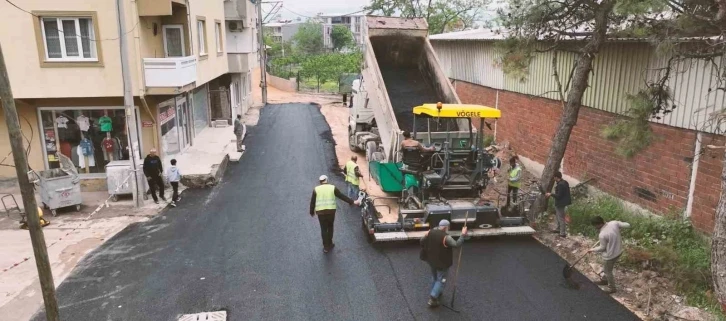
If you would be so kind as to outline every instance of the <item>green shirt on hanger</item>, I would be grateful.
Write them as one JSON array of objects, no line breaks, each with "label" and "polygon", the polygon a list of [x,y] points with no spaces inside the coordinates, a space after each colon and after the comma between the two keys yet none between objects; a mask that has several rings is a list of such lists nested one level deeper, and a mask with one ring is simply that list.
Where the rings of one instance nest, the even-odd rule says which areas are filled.
[{"label": "green shirt on hanger", "polygon": [[111,118],[107,116],[102,116],[104,117],[99,118],[99,122],[100,126],[102,132],[111,132],[112,130],[112,122]]}]

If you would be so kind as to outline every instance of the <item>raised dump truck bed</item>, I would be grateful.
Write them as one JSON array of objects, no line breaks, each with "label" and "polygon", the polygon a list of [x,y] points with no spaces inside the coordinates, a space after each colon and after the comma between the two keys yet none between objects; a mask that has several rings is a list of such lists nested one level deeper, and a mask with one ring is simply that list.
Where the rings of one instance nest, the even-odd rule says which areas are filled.
[{"label": "raised dump truck bed", "polygon": [[[365,47],[362,79],[353,85],[353,104],[351,112],[349,131],[351,148],[358,150],[366,150],[366,155],[371,156],[374,152],[378,152],[376,160],[386,162],[397,162],[398,147],[402,138],[402,131],[413,131],[413,121],[412,108],[427,103],[460,103],[459,99],[439,64],[438,60],[428,39],[428,26],[425,20],[421,18],[407,19],[403,18],[367,16],[364,29]],[[430,142],[429,137],[437,137],[448,125],[455,137],[460,128],[466,128],[455,121],[430,122],[417,123],[417,139],[425,143]],[[375,117],[365,117],[371,114]]]}]

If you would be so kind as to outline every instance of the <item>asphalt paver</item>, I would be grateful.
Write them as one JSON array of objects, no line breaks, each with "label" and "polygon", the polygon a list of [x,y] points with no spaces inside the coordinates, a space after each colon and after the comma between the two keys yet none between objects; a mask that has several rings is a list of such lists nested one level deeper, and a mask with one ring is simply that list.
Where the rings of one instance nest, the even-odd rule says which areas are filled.
[{"label": "asphalt paver", "polygon": [[[418,259],[419,248],[416,242],[382,245],[369,244],[361,227],[359,209],[340,202],[335,224],[334,251],[323,254],[318,221],[307,214],[311,192],[321,174],[327,174],[333,183],[343,190],[343,179],[333,170],[337,167],[331,133],[317,105],[307,104],[283,104],[265,106],[258,125],[251,128],[246,141],[247,149],[239,164],[230,164],[221,183],[210,189],[186,190],[177,208],[170,208],[152,220],[130,226],[85,257],[57,290],[62,320],[174,320],[182,314],[221,310],[229,311],[229,320],[637,320],[634,315],[579,274],[572,276],[583,285],[577,290],[566,288],[560,272],[566,261],[530,237],[519,237],[477,240],[465,243],[459,275],[455,307],[462,312],[456,313],[443,308],[429,309],[426,304],[431,283],[429,267]],[[452,266],[443,301],[450,301],[454,270]],[[41,310],[33,319],[45,320]]]}]

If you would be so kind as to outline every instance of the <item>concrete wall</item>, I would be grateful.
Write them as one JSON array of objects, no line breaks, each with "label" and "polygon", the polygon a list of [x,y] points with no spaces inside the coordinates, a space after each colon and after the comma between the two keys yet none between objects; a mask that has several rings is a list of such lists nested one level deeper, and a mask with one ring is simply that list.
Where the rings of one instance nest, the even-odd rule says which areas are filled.
[{"label": "concrete wall", "polygon": [[[694,176],[691,169],[698,134],[694,131],[658,124],[651,124],[657,139],[651,146],[630,160],[615,154],[616,145],[601,136],[602,126],[616,119],[616,114],[582,106],[577,123],[572,133],[563,164],[563,173],[580,180],[595,178],[590,184],[607,193],[660,214],[685,214],[690,216],[695,228],[708,233],[713,230],[715,209],[719,198],[723,153],[707,153],[697,158],[698,166]],[[553,136],[561,114],[561,106],[558,101],[495,89],[455,80],[455,88],[462,102],[495,106],[502,110],[502,117],[497,123],[497,142],[508,141],[516,152],[542,165],[546,161]],[[724,145],[726,138],[703,134],[700,140],[702,144]],[[694,186],[691,212],[687,212],[690,186]]]},{"label": "concrete wall", "polygon": [[[99,97],[119,95],[123,92],[118,41],[100,41],[97,50],[98,62],[67,63],[59,62],[45,63],[45,48],[40,36],[36,36],[36,25],[40,25],[40,19],[18,9],[3,1],[0,6],[0,43],[4,44],[4,53],[14,97],[20,99],[51,97]],[[118,35],[116,7],[114,1],[94,1],[92,4],[85,0],[69,0],[65,1],[45,0],[29,0],[18,3],[24,10],[33,11],[40,15],[51,11],[56,13],[87,12],[95,13],[97,29],[96,39],[117,39]],[[131,15],[127,14],[127,26],[133,26]],[[130,33],[127,38],[131,44],[134,38]],[[136,80],[136,69],[132,68],[133,76]],[[127,13],[132,11],[127,3]],[[135,62],[131,61],[132,67]]]},{"label": "concrete wall", "polygon": [[268,74],[267,75],[267,80],[270,85],[275,88],[283,91],[292,92],[297,92],[297,84],[296,80],[292,79],[285,79]]}]

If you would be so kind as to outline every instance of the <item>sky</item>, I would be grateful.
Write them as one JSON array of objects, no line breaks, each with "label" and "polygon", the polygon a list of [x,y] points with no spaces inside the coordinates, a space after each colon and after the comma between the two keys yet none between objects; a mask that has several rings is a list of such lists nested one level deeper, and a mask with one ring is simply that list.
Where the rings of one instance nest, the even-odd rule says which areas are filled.
[{"label": "sky", "polygon": [[[369,0],[282,0],[282,7],[278,12],[282,19],[289,19],[294,20],[299,18],[303,21],[309,17],[313,17],[318,13],[322,12],[326,14],[348,14],[362,10],[369,2]],[[503,0],[491,0],[490,9],[484,16],[488,18],[494,16],[493,10],[500,5],[496,4]],[[263,14],[266,14],[272,8],[272,4],[263,4]],[[264,0],[267,2],[276,0]]]},{"label": "sky", "polygon": [[[278,12],[282,17],[284,19],[295,19],[299,17],[304,20],[308,17],[312,17],[321,12],[328,14],[346,14],[355,12],[360,10],[370,2],[366,0],[284,0],[282,9]],[[270,7],[263,6],[263,10]]]}]

